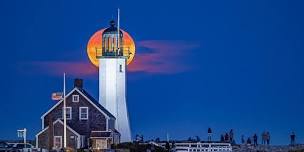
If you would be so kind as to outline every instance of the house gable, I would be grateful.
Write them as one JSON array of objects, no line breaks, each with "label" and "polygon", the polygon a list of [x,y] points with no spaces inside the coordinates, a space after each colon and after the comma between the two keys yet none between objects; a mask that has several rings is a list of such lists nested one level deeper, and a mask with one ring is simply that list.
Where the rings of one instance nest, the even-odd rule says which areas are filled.
[{"label": "house gable", "polygon": [[[89,130],[105,130],[112,129],[114,128],[112,122],[116,123],[115,122],[115,117],[111,114],[86,92],[83,90],[75,87],[73,90],[66,95],[66,106],[71,108],[72,113],[71,114],[72,118],[71,120],[67,119],[67,124],[72,128],[78,132],[84,135],[90,135]],[[63,99],[57,103],[51,108],[41,117],[42,121],[42,125],[43,129],[50,123],[57,120],[58,119],[62,119],[62,117]],[[87,120],[80,120],[79,117],[79,107],[88,107],[89,111],[89,119]],[[79,102],[73,102],[72,99],[73,95],[78,95],[79,97]]]},{"label": "house gable", "polygon": [[[83,90],[83,92],[79,90],[79,89],[75,87],[75,88],[66,95],[66,98],[70,97],[73,92],[76,91],[80,94],[90,103],[102,113],[109,119],[110,118],[114,118],[115,120],[115,117],[103,107],[98,103],[95,102],[97,101],[92,101],[96,99],[94,99],[90,96],[89,95],[86,91]],[[63,102],[63,99],[59,101],[51,108],[45,113],[41,116],[41,120],[42,119],[49,113],[59,105]]]},{"label": "house gable", "polygon": [[[48,141],[54,137],[49,137],[49,126],[48,126],[45,128],[37,134],[36,135],[36,148],[52,149],[50,142],[54,142],[53,141]],[[69,126],[67,124],[67,134],[69,146],[80,148],[80,137],[81,135],[74,130]],[[54,136],[62,136],[63,132],[63,127],[64,123],[59,119],[58,119],[52,123],[53,135]],[[70,138],[73,137],[75,138]],[[77,145],[74,145],[75,144]]]},{"label": "house gable", "polygon": [[[90,107],[96,108],[107,120],[115,120],[115,117],[108,111],[102,106],[92,97],[84,90],[81,90],[75,87],[75,88],[66,95],[66,103],[68,108],[70,104],[77,105],[82,105],[84,101],[90,104]],[[45,113],[41,116],[42,124],[42,129],[44,129],[46,125],[45,118],[47,116],[53,111],[57,108],[58,110],[58,107],[62,107],[63,101],[63,99],[59,101],[51,108]],[[79,95],[79,99],[80,98],[84,99],[79,102],[71,102],[73,95]],[[74,108],[74,109],[71,110],[73,111],[72,116],[77,116],[78,114],[74,112],[78,112],[79,111]],[[62,112],[58,114],[55,117],[59,118],[62,117]],[[73,106],[71,107],[73,108]],[[52,117],[54,117],[53,115]]]}]

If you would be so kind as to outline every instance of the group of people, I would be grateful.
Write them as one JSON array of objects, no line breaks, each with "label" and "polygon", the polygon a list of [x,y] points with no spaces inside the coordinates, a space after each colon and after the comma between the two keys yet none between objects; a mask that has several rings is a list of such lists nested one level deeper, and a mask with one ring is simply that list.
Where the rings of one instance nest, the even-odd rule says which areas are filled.
[{"label": "group of people", "polygon": [[270,143],[270,133],[268,131],[264,131],[262,134],[262,145],[267,145],[265,144],[269,145]]},{"label": "group of people", "polygon": [[[265,144],[269,145],[270,143],[270,133],[268,131],[264,131],[261,136],[262,138],[262,145],[267,145]],[[258,135],[256,134],[254,134],[251,140],[251,137],[249,137],[246,142],[246,144],[252,144],[252,140],[253,139],[253,145],[256,146],[258,145]],[[241,140],[242,144],[245,144],[244,134],[243,136],[242,134]]]},{"label": "group of people", "polygon": [[[223,142],[234,144],[235,144],[234,133],[232,128],[230,131],[223,134],[221,134],[220,141]],[[247,144],[251,145],[253,143],[254,146],[257,146],[258,144],[258,136],[259,135],[255,134],[252,136],[247,138],[247,140],[246,141],[244,135],[241,136],[241,143],[243,144]],[[261,135],[261,144],[264,145],[270,145],[270,132],[268,131],[264,131]],[[294,132],[293,131],[290,135],[290,145],[295,145],[295,142],[296,136]],[[212,129],[210,128],[208,128],[208,142],[211,142],[212,133]]]},{"label": "group of people", "polygon": [[235,143],[234,137],[234,133],[232,128],[229,132],[225,132],[227,133],[221,135],[221,140],[220,141],[222,142]]},{"label": "group of people", "polygon": [[[256,146],[258,145],[258,138],[257,134],[252,135],[254,136],[248,138],[246,142],[245,141],[244,135],[242,135],[241,139],[241,143],[243,144],[247,143],[245,144],[250,144],[251,146],[252,142],[252,138],[253,140],[253,145]],[[270,143],[270,133],[268,131],[264,131],[261,136],[262,138],[262,145],[269,145]],[[296,138],[296,136],[294,132],[293,131],[290,135],[290,145],[292,146],[296,144],[295,140]]]}]

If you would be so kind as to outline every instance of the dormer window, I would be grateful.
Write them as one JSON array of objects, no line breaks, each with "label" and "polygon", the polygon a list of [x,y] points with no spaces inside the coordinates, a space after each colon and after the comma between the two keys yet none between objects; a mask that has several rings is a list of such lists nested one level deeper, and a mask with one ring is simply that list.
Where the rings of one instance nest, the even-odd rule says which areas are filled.
[{"label": "dormer window", "polygon": [[79,95],[73,95],[72,98],[72,102],[79,102]]},{"label": "dormer window", "polygon": [[79,107],[79,120],[88,120],[88,115],[89,115],[88,111],[88,107]]}]

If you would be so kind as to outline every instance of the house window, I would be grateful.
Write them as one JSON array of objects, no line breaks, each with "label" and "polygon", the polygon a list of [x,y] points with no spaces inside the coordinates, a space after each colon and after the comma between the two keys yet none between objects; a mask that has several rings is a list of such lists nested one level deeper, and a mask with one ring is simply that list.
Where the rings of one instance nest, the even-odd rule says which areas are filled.
[{"label": "house window", "polygon": [[119,66],[120,72],[123,72],[122,65]]},{"label": "house window", "polygon": [[79,110],[79,119],[82,120],[87,120],[88,118],[88,114],[89,116],[88,111],[88,107],[80,107]]},{"label": "house window", "polygon": [[[66,118],[67,120],[71,120],[72,118],[72,107],[66,107]],[[63,111],[62,115],[63,117],[63,113],[64,113]],[[64,110],[64,109],[63,108],[63,110]]]},{"label": "house window", "polygon": [[62,147],[62,136],[54,136],[54,148],[57,149],[61,149]]},{"label": "house window", "polygon": [[72,102],[79,102],[79,95],[73,95],[72,98]]}]

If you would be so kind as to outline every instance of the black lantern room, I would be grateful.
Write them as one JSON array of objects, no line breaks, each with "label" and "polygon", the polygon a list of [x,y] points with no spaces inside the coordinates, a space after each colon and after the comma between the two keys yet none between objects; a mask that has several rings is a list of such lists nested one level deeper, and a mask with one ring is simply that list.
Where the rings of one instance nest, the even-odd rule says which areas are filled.
[{"label": "black lantern room", "polygon": [[113,21],[110,21],[110,27],[104,30],[103,34],[102,35],[102,56],[123,56],[123,48],[120,46],[123,46],[123,33],[120,29],[119,32],[119,37],[118,34],[118,29],[115,24],[115,21],[111,20]]}]

